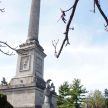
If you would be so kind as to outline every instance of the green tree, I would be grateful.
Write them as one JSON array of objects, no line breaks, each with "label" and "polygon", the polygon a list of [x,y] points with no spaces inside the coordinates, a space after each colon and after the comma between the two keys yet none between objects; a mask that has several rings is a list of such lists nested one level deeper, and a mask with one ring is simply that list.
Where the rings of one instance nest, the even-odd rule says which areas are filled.
[{"label": "green tree", "polygon": [[108,89],[106,89],[104,90],[105,100],[105,108],[108,108]]},{"label": "green tree", "polygon": [[105,108],[105,98],[101,91],[97,90],[93,91],[91,91],[88,95],[85,100],[86,105],[91,108]]},{"label": "green tree", "polygon": [[85,93],[87,93],[86,89],[83,87],[84,86],[80,84],[80,80],[78,79],[74,79],[72,83],[72,84],[67,83],[69,82],[64,82],[59,88],[59,94],[57,100],[57,107],[60,108],[80,108],[80,106],[84,99]]}]

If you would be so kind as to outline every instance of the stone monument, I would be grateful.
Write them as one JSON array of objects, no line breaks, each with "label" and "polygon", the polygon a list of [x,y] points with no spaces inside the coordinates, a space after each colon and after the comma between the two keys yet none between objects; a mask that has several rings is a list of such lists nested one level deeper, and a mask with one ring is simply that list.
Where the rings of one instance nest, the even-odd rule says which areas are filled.
[{"label": "stone monument", "polygon": [[[44,64],[44,59],[46,56],[45,52],[44,54],[44,49],[40,46],[38,38],[39,24],[40,5],[40,0],[32,0],[29,25],[28,34],[26,42],[20,45],[20,47],[17,51],[18,55],[17,63],[16,74],[14,78],[12,78],[9,84],[1,85],[0,86],[0,91],[1,91],[7,95],[7,99],[14,107],[15,108],[41,108],[43,104],[44,98],[44,90],[46,86],[46,84],[43,78]],[[56,103],[55,96],[57,96],[53,94],[53,103],[57,104]]]}]

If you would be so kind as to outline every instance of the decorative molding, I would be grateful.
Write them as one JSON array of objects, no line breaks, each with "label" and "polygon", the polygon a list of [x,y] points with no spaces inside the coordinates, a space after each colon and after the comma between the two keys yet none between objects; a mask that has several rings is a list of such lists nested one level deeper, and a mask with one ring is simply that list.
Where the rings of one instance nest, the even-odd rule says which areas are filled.
[{"label": "decorative molding", "polygon": [[27,42],[20,45],[18,46],[21,48],[26,47],[33,46],[33,45],[38,47],[41,51],[45,51],[44,50],[40,45],[39,42],[35,40],[30,40],[32,41],[27,41]]}]

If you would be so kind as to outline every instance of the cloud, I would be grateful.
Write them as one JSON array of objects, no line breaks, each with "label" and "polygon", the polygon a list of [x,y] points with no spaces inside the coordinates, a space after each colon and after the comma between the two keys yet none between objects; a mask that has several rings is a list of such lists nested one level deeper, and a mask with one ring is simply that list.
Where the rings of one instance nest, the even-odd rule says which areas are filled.
[{"label": "cloud", "polygon": [[46,48],[47,50],[48,56],[45,61],[45,79],[52,78],[55,83],[57,87],[57,90],[60,85],[61,84],[65,81],[67,81],[71,82],[74,78],[78,78],[81,79],[82,83],[87,89],[92,90],[97,89],[104,90],[106,87],[106,83],[108,83],[107,79],[108,61],[108,53],[107,48],[108,50],[108,44],[106,43],[101,46],[99,45],[92,45],[80,44],[76,46],[69,46],[65,48],[64,49],[59,59],[57,60],[52,57],[52,48],[47,46]]}]

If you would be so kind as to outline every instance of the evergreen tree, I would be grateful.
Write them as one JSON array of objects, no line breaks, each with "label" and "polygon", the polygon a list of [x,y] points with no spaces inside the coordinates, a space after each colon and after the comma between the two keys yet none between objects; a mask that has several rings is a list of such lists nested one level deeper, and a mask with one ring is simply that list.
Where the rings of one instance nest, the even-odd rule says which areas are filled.
[{"label": "evergreen tree", "polygon": [[105,98],[105,108],[108,108],[108,89],[106,89],[104,90]]},{"label": "evergreen tree", "polygon": [[72,83],[72,84],[67,83],[69,82],[64,82],[59,88],[59,94],[57,100],[57,108],[80,108],[80,106],[84,99],[85,93],[87,93],[86,89],[82,87],[84,86],[80,84],[80,80],[78,79],[74,79]]}]

